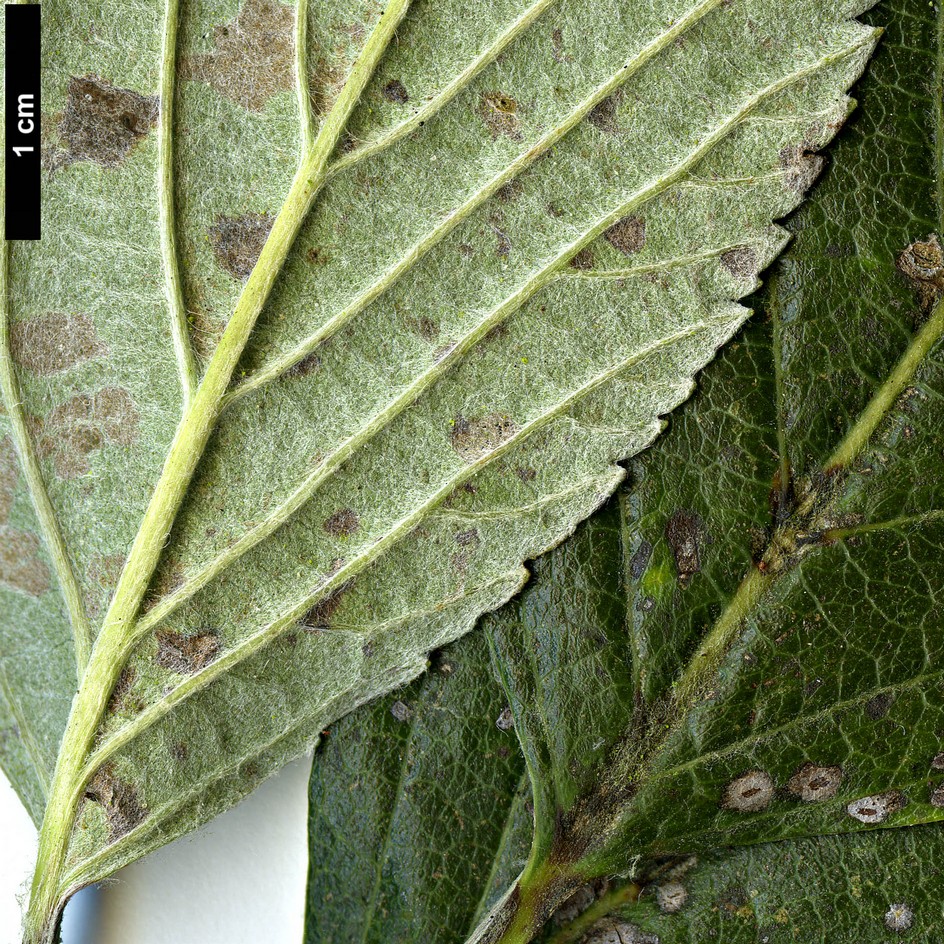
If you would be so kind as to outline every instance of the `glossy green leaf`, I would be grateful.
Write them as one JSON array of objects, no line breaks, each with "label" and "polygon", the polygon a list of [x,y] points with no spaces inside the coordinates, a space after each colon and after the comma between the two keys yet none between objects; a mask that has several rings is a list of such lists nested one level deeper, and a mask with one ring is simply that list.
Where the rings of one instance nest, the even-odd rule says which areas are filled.
[{"label": "glossy green leaf", "polygon": [[48,940],[65,897],[228,807],[346,711],[421,674],[429,651],[459,637],[522,585],[522,562],[553,546],[605,500],[625,474],[617,464],[654,440],[664,415],[690,394],[692,378],[749,314],[738,302],[781,248],[786,234],[771,222],[797,206],[819,167],[813,152],[831,140],[850,107],[844,92],[861,71],[878,37],[850,18],[865,4],[851,0],[660,0],[630,5],[614,0],[332,3],[47,0],[43,6],[44,240],[4,248],[2,333],[5,629],[2,652],[6,764],[42,829],[26,931],[29,942]]},{"label": "glossy green leaf", "polygon": [[477,941],[528,942],[563,899],[578,892],[542,933],[551,941],[635,942],[769,940],[884,941],[896,932],[932,942],[941,924],[936,865],[942,842],[934,825],[944,807],[944,690],[941,686],[942,542],[944,538],[944,426],[941,422],[944,258],[935,235],[942,230],[940,10],[912,0],[882,4],[870,19],[887,30],[881,50],[856,94],[862,104],[843,133],[827,178],[788,225],[798,235],[759,299],[761,313],[702,376],[699,392],[673,418],[668,433],[630,464],[630,483],[590,527],[540,561],[524,594],[486,622],[533,783],[535,826],[531,861],[517,884],[473,937]]}]

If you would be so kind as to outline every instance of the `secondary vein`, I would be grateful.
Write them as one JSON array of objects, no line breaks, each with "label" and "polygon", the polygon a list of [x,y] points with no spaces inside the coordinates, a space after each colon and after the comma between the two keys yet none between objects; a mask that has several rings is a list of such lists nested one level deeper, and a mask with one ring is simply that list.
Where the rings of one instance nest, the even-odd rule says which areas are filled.
[{"label": "secondary vein", "polygon": [[158,193],[160,238],[166,296],[169,310],[173,344],[179,372],[185,410],[189,407],[198,381],[196,364],[190,340],[187,315],[180,274],[176,235],[173,159],[173,121],[179,0],[166,0],[161,60],[159,123],[157,129],[159,172]]},{"label": "secondary vein", "polygon": [[299,114],[302,160],[313,149],[315,140],[314,120],[308,74],[308,0],[297,0],[295,28],[296,86]]},{"label": "secondary vein", "polygon": [[43,539],[56,573],[58,584],[69,614],[75,653],[77,678],[80,684],[89,660],[92,642],[92,633],[81,591],[59,522],[48,492],[26,419],[11,347],[10,318],[9,243],[4,241],[0,258],[0,384],[3,400],[12,429],[12,436]]}]

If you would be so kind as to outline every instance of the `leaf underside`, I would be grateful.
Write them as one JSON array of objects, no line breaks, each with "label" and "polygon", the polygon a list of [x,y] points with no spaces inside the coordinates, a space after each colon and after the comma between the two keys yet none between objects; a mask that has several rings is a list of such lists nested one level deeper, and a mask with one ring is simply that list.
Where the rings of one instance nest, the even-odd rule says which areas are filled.
[{"label": "leaf underside", "polygon": [[[795,208],[821,166],[815,152],[833,137],[851,108],[844,92],[860,73],[877,35],[849,18],[866,5],[847,0],[587,2],[416,3],[407,13],[347,122],[324,172],[316,201],[281,258],[273,248],[299,204],[296,154],[315,155],[389,24],[379,4],[317,3],[295,10],[277,0],[174,4],[44,2],[44,240],[6,246],[2,365],[6,408],[0,442],[4,631],[0,656],[4,765],[38,823],[48,796],[66,831],[64,846],[39,868],[59,899],[226,809],[353,707],[422,673],[428,652],[456,639],[521,588],[524,562],[556,544],[611,494],[625,474],[618,464],[652,442],[663,416],[691,393],[692,378],[749,314],[737,303],[783,246],[786,232],[771,223]],[[161,469],[174,439],[205,421],[216,424],[170,532],[141,608],[124,611],[142,554],[125,560],[151,498],[169,488]],[[256,286],[254,265],[261,250],[277,275],[224,398],[205,416],[191,406],[201,370],[211,379],[228,342],[221,331]],[[77,683],[102,620],[91,661],[114,645],[124,664],[113,690],[81,682],[72,717],[98,719],[77,756],[55,762]]]},{"label": "leaf underside", "polygon": [[[494,910],[474,940],[655,944],[766,941],[880,942],[940,940],[944,789],[941,651],[944,429],[939,418],[944,382],[944,255],[934,234],[942,231],[940,11],[913,0],[890,0],[870,17],[887,35],[856,94],[861,106],[834,148],[833,165],[813,196],[787,223],[797,236],[756,301],[760,312],[702,375],[697,394],[673,416],[669,431],[630,464],[627,485],[569,540],[533,565],[533,578],[518,598],[484,621],[493,656],[487,661],[476,637],[453,645],[437,658],[480,680],[477,697],[504,706],[498,720],[516,725],[531,779],[533,817],[520,818],[521,786],[502,777],[489,755],[499,731],[464,692],[467,711],[424,734],[439,756],[462,747],[464,761],[429,787],[430,761],[400,740],[348,770],[334,761],[396,721],[391,706],[416,703],[426,719],[424,693],[408,689],[342,720],[313,764],[308,942],[393,940],[391,929],[410,927],[434,944],[467,940],[466,916]],[[326,825],[342,813],[344,792],[396,758],[405,773],[384,809],[357,818],[358,846],[336,846]],[[474,820],[480,802],[456,787],[473,772],[480,792],[495,791],[493,819]],[[529,839],[532,853],[509,904],[506,881]],[[347,884],[352,871],[376,878],[367,897]],[[457,850],[476,849],[476,869],[462,869]],[[514,921],[526,907],[534,912],[528,934]],[[459,674],[427,685],[462,688]],[[331,871],[333,897],[325,904],[323,875]],[[423,830],[407,816],[424,809]],[[333,937],[329,920],[352,932]]]}]

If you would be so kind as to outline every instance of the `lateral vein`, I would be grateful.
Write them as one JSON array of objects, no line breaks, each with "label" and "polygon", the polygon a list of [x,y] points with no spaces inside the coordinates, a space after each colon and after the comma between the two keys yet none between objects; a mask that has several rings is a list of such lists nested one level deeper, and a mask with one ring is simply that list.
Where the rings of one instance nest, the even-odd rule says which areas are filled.
[{"label": "lateral vein", "polygon": [[159,171],[158,191],[160,238],[166,296],[168,305],[173,343],[180,378],[185,412],[189,406],[198,382],[197,368],[190,340],[188,321],[179,266],[179,256],[177,248],[173,159],[173,123],[179,0],[166,0],[161,59],[159,122],[157,130]]},{"label": "lateral vein", "polygon": [[92,641],[92,633],[81,591],[59,522],[50,498],[26,420],[11,347],[10,320],[9,243],[4,241],[0,263],[0,362],[0,385],[8,417],[12,426],[13,440],[44,541],[55,570],[59,587],[69,614],[74,645],[77,677],[80,685],[90,656]]}]

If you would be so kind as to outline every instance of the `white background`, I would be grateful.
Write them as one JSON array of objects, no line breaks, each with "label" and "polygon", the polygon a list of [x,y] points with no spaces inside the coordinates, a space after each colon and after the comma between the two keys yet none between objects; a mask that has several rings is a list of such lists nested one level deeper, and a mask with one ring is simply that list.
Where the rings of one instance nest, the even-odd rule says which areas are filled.
[{"label": "white background", "polygon": [[[190,836],[182,838],[125,869],[98,890],[81,892],[67,909],[63,930],[64,944],[302,944],[307,856],[307,781],[311,758],[303,758],[286,767],[241,804]],[[24,892],[35,854],[37,833],[7,779],[0,772],[0,943],[19,944],[21,915],[18,897]]]}]

